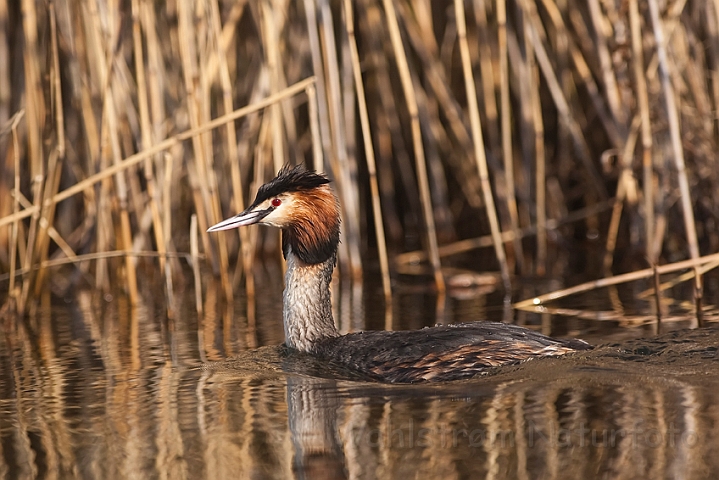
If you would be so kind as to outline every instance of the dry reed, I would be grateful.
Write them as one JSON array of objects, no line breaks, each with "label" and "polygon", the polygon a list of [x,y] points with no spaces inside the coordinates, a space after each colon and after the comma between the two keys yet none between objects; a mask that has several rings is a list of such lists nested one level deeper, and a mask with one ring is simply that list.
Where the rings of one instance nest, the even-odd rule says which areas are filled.
[{"label": "dry reed", "polygon": [[[597,277],[635,270],[662,263],[684,257],[696,259],[719,250],[716,153],[719,130],[714,113],[719,101],[719,2],[687,1],[669,4],[629,0],[626,10],[608,2],[506,0],[444,3],[364,0],[357,2],[209,2],[135,0],[108,5],[65,0],[44,4],[23,0],[19,5],[0,0],[0,151],[5,155],[0,182],[0,269],[16,309],[22,312],[48,284],[58,293],[73,286],[61,280],[78,268],[77,282],[106,290],[117,284],[136,302],[144,273],[158,265],[170,306],[174,281],[183,273],[177,258],[190,248],[190,215],[197,215],[197,251],[216,275],[228,301],[241,276],[252,296],[251,263],[258,246],[256,230],[240,230],[239,236],[208,236],[204,229],[213,222],[243,209],[254,190],[282,164],[302,161],[331,175],[342,204],[343,235],[339,261],[341,273],[357,279],[376,253],[386,294],[398,262],[429,261],[438,290],[445,288],[441,266],[478,260],[510,281],[512,274],[563,275],[579,250],[578,241],[604,247],[605,261],[587,274]],[[694,272],[698,311],[702,310],[700,270]],[[494,246],[494,254],[476,249]]]}]

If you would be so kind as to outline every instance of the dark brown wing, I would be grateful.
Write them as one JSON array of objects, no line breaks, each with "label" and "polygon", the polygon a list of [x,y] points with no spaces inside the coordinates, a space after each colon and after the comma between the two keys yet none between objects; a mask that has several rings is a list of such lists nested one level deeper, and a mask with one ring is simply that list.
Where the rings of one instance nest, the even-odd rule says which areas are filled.
[{"label": "dark brown wing", "polygon": [[368,374],[380,380],[399,383],[427,381],[446,381],[467,378],[480,374],[493,367],[517,363],[536,357],[561,355],[578,350],[585,350],[593,347],[580,340],[565,340],[551,338],[519,326],[490,322],[472,323],[433,327],[415,331],[379,332],[361,332],[329,339],[318,345],[316,353],[328,359]]}]

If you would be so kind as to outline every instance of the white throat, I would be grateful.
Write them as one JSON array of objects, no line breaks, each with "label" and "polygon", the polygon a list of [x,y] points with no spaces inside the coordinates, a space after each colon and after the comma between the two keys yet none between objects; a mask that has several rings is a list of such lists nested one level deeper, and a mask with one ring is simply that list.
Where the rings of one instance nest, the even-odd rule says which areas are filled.
[{"label": "white throat", "polygon": [[290,248],[286,256],[287,268],[283,298],[283,318],[285,337],[287,346],[304,352],[311,352],[315,344],[321,340],[339,335],[335,326],[332,314],[330,287],[335,259],[333,254],[326,262],[318,264],[307,264],[303,262],[294,254]]}]

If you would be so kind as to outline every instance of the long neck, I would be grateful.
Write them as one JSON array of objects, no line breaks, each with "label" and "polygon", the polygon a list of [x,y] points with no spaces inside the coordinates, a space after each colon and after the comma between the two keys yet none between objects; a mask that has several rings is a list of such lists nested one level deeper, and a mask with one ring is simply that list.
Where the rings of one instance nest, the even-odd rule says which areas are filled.
[{"label": "long neck", "polygon": [[314,264],[305,263],[295,254],[291,247],[286,252],[287,270],[285,280],[285,288],[283,298],[283,317],[286,342],[287,346],[305,352],[311,352],[316,344],[321,340],[339,335],[336,329],[332,314],[331,304],[330,285],[335,262],[335,253],[323,262]]}]

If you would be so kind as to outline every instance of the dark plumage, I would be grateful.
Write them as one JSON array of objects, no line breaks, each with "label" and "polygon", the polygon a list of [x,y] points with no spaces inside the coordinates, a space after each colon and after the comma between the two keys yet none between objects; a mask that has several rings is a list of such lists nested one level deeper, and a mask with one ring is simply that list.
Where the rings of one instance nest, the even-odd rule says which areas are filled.
[{"label": "dark plumage", "polygon": [[462,379],[485,373],[491,368],[545,356],[554,356],[593,348],[581,340],[554,339],[521,327],[504,323],[481,322],[435,327],[414,331],[382,331],[354,333],[342,336],[337,332],[331,312],[330,284],[335,263],[340,230],[339,206],[326,177],[300,167],[283,167],[275,179],[260,187],[254,202],[245,211],[210,228],[214,231],[259,223],[281,228],[283,235],[283,252],[288,265],[283,298],[283,321],[287,347],[341,364],[381,381],[394,382],[443,381]]},{"label": "dark plumage", "polygon": [[433,327],[412,331],[371,331],[354,333],[326,339],[316,345],[313,354],[358,370],[376,379],[393,383],[411,383],[427,381],[450,381],[470,378],[498,366],[515,364],[538,357],[563,355],[577,350],[587,350],[593,347],[580,340],[569,340],[555,339],[516,325],[491,322],[476,322]]},{"label": "dark plumage", "polygon": [[293,168],[286,164],[278,173],[276,177],[268,183],[264,184],[259,188],[253,203],[247,210],[251,209],[269,198],[278,196],[285,193],[308,191],[329,183],[329,179],[323,175],[306,170],[303,165],[299,165]]}]

